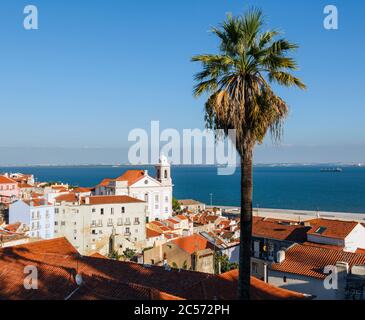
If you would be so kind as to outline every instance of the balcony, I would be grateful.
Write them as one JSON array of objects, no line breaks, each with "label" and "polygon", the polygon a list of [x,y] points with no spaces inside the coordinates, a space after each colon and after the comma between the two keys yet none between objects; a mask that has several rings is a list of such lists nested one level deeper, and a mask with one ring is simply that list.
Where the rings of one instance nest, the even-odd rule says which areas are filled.
[{"label": "balcony", "polygon": [[140,225],[140,222],[138,221],[136,221],[135,220],[134,225]]},{"label": "balcony", "polygon": [[131,224],[131,222],[130,221],[126,221],[124,224],[127,226],[130,226]]},{"label": "balcony", "polygon": [[131,236],[131,232],[126,232],[125,231],[124,236]]},{"label": "balcony", "polygon": [[109,227],[113,227],[115,225],[113,223],[109,223],[108,221],[107,226]]}]

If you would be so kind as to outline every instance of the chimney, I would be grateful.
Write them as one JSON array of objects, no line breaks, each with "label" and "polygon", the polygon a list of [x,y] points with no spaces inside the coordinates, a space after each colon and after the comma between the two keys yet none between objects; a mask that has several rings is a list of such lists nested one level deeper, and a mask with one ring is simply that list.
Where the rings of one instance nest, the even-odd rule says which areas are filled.
[{"label": "chimney", "polygon": [[285,258],[285,251],[283,250],[281,250],[277,252],[277,263],[281,263],[284,262]]},{"label": "chimney", "polygon": [[90,203],[90,198],[89,197],[85,197],[85,204],[89,205]]},{"label": "chimney", "polygon": [[346,294],[347,277],[349,273],[349,265],[347,262],[339,261],[336,264],[337,278],[338,284],[337,288],[338,287],[336,295],[337,295],[338,299],[344,299]]}]

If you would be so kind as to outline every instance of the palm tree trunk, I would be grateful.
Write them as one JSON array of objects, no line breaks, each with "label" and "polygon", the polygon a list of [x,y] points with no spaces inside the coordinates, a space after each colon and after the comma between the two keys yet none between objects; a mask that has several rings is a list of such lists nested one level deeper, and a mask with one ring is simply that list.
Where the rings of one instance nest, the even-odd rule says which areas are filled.
[{"label": "palm tree trunk", "polygon": [[250,300],[250,283],[251,261],[251,252],[252,248],[251,244],[252,234],[252,201],[253,179],[253,163],[252,158],[253,152],[253,148],[248,148],[241,157],[241,203],[240,226],[240,240],[239,271],[238,294],[238,298],[241,300]]}]

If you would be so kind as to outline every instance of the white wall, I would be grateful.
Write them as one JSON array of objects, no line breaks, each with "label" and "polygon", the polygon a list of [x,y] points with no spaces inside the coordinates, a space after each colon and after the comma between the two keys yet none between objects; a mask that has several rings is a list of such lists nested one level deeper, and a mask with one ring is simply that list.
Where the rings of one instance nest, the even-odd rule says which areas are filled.
[{"label": "white wall", "polygon": [[[320,300],[336,300],[338,296],[337,295],[337,291],[333,289],[329,290],[325,289],[323,280],[305,276],[288,273],[280,272],[272,270],[268,270],[268,282],[274,286],[298,292],[312,295],[316,296],[315,299]],[[284,282],[284,276],[286,276],[286,282]]]}]

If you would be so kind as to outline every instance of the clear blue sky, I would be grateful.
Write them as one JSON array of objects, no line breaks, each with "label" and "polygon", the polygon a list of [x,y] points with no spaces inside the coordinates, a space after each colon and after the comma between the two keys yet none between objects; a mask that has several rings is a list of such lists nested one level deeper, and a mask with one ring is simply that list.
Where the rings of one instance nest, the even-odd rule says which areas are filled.
[{"label": "clear blue sky", "polygon": [[[328,153],[322,151],[331,147],[333,160],[342,161],[344,153],[348,161],[365,161],[365,109],[364,102],[365,46],[363,33],[365,29],[365,2],[356,0],[309,0],[303,1],[275,0],[246,1],[234,0],[167,0],[145,1],[97,0],[92,1],[78,0],[26,0],[2,0],[0,8],[0,70],[1,146],[14,147],[67,147],[78,148],[91,147],[110,148],[127,146],[127,135],[131,129],[139,127],[148,129],[151,120],[160,120],[162,128],[169,127],[177,129],[203,127],[203,100],[197,100],[192,97],[193,75],[200,67],[189,62],[193,54],[217,52],[217,41],[207,30],[223,21],[227,12],[239,14],[252,5],[262,8],[268,20],[268,26],[283,29],[287,38],[301,45],[296,55],[301,68],[298,74],[307,84],[308,90],[304,92],[297,90],[277,90],[291,106],[291,112],[286,124],[282,148],[276,149],[279,155],[285,147],[296,151],[289,157],[294,161],[328,161]],[[336,4],[339,11],[339,31],[328,31],[323,28],[323,7],[328,4]],[[27,31],[23,29],[23,7],[28,4],[37,5],[39,12],[39,30]],[[259,149],[260,161],[279,159],[270,147]],[[319,152],[312,158],[307,154],[312,146]]]}]

